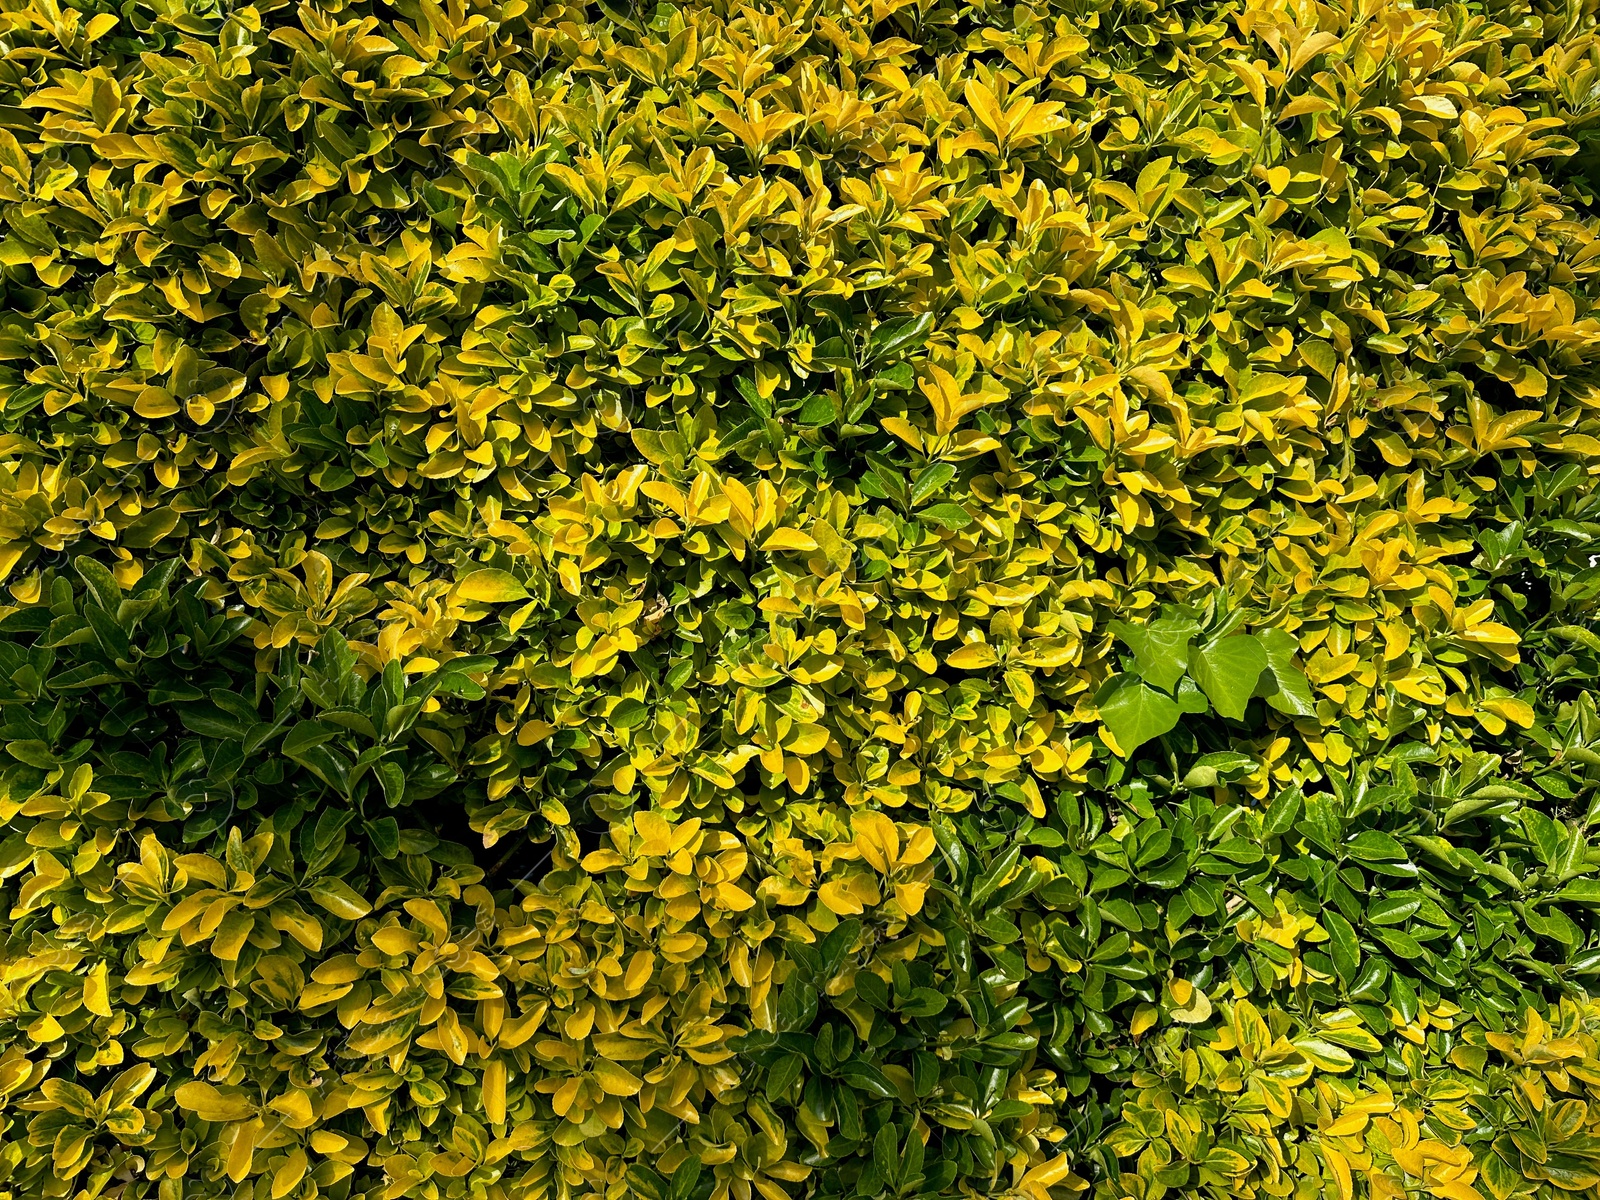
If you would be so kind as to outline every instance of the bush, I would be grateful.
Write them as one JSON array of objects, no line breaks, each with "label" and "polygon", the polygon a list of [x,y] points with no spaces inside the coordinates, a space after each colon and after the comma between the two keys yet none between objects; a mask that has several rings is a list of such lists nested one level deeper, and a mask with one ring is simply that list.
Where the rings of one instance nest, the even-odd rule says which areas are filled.
[{"label": "bush", "polygon": [[1600,1014],[1587,992],[1600,967],[1600,713],[1600,569],[1600,230],[1593,199],[1600,60],[1592,0],[955,3],[575,4],[14,0],[0,37],[0,583],[0,890],[10,922],[0,960],[0,1200],[413,1200],[1273,1197],[1474,1200],[1600,1192]]}]

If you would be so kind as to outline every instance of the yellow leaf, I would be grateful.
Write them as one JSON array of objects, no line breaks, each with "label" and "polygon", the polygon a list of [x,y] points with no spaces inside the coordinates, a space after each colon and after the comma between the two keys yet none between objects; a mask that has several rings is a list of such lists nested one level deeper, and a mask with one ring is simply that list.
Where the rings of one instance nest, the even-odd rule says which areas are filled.
[{"label": "yellow leaf", "polygon": [[244,1120],[254,1114],[255,1108],[245,1096],[237,1094],[224,1094],[211,1084],[196,1080],[180,1085],[173,1094],[180,1107],[195,1113],[203,1120],[215,1122],[228,1122]]},{"label": "yellow leaf", "polygon": [[1354,1112],[1344,1114],[1332,1123],[1324,1132],[1330,1136],[1349,1136],[1361,1133],[1366,1127],[1370,1118],[1366,1112]]},{"label": "yellow leaf", "polygon": [[372,911],[372,905],[341,880],[330,876],[326,876],[316,881],[309,890],[310,895],[326,910],[345,920],[356,920]]},{"label": "yellow leaf", "polygon": [[1020,1189],[1028,1191],[1039,1197],[1048,1197],[1048,1188],[1070,1180],[1073,1175],[1069,1156],[1063,1153],[1052,1159],[1029,1169],[1019,1183]]},{"label": "yellow leaf", "polygon": [[883,420],[880,424],[884,430],[906,442],[920,452],[924,449],[923,433],[915,426],[905,419],[900,417],[891,417]]},{"label": "yellow leaf", "polygon": [[1505,625],[1493,622],[1485,622],[1459,634],[1465,640],[1481,644],[1499,646],[1514,646],[1518,644],[1519,638],[1515,631]]},{"label": "yellow leaf", "polygon": [[517,737],[517,745],[525,747],[534,745],[548,738],[556,732],[556,726],[546,721],[535,719],[528,722],[519,729]]},{"label": "yellow leaf", "polygon": [[1007,141],[1010,146],[1016,147],[1033,139],[1066,127],[1068,123],[1058,116],[1064,104],[1054,101],[1036,102],[1024,97],[1007,112]]},{"label": "yellow leaf", "polygon": [[961,386],[949,372],[937,365],[929,365],[929,377],[921,381],[919,386],[931,404],[935,415],[936,433],[943,435],[954,432],[961,419],[977,409],[1005,398],[1003,393],[978,392],[962,394]]},{"label": "yellow leaf", "polygon": [[500,1125],[506,1120],[506,1097],[507,1067],[503,1060],[495,1057],[483,1067],[481,1082],[484,1113],[491,1125]]},{"label": "yellow leaf", "polygon": [[[1227,65],[1235,72],[1246,85],[1248,91],[1257,105],[1264,108],[1266,104],[1266,86],[1265,79],[1258,70],[1244,59],[1237,58],[1228,61]],[[1280,168],[1286,177],[1288,173],[1287,168]],[[1274,187],[1275,192],[1282,189]]]},{"label": "yellow leaf", "polygon": [[528,599],[528,593],[523,584],[507,571],[490,568],[482,568],[471,572],[456,584],[456,593],[461,599],[477,603],[496,604]]},{"label": "yellow leaf", "polygon": [[602,1058],[597,1060],[592,1070],[594,1078],[608,1095],[621,1096],[633,1096],[642,1089],[642,1080],[635,1076],[620,1065],[607,1059]]},{"label": "yellow leaf", "polygon": [[893,821],[883,813],[874,811],[865,811],[855,814],[851,821],[855,834],[855,845],[869,865],[882,874],[889,874],[895,867],[899,852],[899,835]]},{"label": "yellow leaf", "polygon": [[1168,1014],[1174,1021],[1185,1024],[1200,1024],[1212,1016],[1213,1006],[1207,994],[1185,979],[1175,979],[1167,986],[1172,1003]]},{"label": "yellow leaf", "polygon": [[312,1132],[309,1137],[309,1143],[312,1149],[323,1156],[335,1156],[344,1150],[351,1142],[346,1136],[330,1130],[319,1129]]},{"label": "yellow leaf", "polygon": [[1256,1062],[1265,1056],[1272,1043],[1272,1037],[1266,1022],[1254,1005],[1246,999],[1235,1001],[1232,1022],[1234,1035],[1241,1048],[1241,1052],[1246,1061]]},{"label": "yellow leaf", "polygon": [[969,80],[965,87],[965,98],[975,117],[997,140],[1005,136],[1008,126],[1005,116],[993,91],[978,80]]},{"label": "yellow leaf", "polygon": [[826,728],[820,725],[807,723],[795,726],[784,743],[784,749],[798,755],[808,755],[820,751],[827,745],[830,736]]},{"label": "yellow leaf", "polygon": [[280,1200],[296,1188],[305,1174],[308,1166],[308,1157],[304,1149],[297,1147],[287,1158],[274,1174],[271,1191],[272,1200]]},{"label": "yellow leaf", "polygon": [[896,902],[907,916],[915,916],[921,911],[928,886],[927,882],[914,882],[895,883],[894,888],[894,897]]},{"label": "yellow leaf", "polygon": [[823,884],[818,893],[820,901],[837,916],[849,916],[864,912],[864,906],[849,887],[846,881],[832,880]]},{"label": "yellow leaf", "polygon": [[685,517],[689,499],[677,488],[667,483],[659,481],[651,481],[642,484],[639,490],[647,496],[660,502],[670,508],[680,517]]},{"label": "yellow leaf", "polygon": [[1337,1149],[1324,1145],[1322,1152],[1331,1169],[1338,1186],[1340,1200],[1353,1200],[1354,1194],[1353,1178],[1347,1161]]},{"label": "yellow leaf", "polygon": [[1000,660],[998,654],[993,646],[982,642],[974,642],[963,645],[946,658],[946,664],[957,669],[970,670],[980,670],[991,666]]},{"label": "yellow leaf", "polygon": [[1532,706],[1520,699],[1513,697],[1497,697],[1483,701],[1481,707],[1499,715],[1523,728],[1530,728],[1534,722],[1535,714]]},{"label": "yellow leaf", "polygon": [[790,528],[779,528],[774,531],[760,547],[764,551],[794,551],[809,552],[818,549],[818,544],[814,539],[798,530]]},{"label": "yellow leaf", "polygon": [[109,1002],[108,985],[108,964],[102,960],[93,967],[85,978],[83,992],[83,1005],[89,1012],[101,1017],[110,1017],[112,1013]]},{"label": "yellow leaf", "polygon": [[176,399],[165,389],[152,386],[143,389],[133,405],[135,414],[145,419],[156,420],[171,416],[177,413],[180,407]]},{"label": "yellow leaf", "polygon": [[262,1123],[258,1118],[230,1126],[233,1135],[227,1158],[226,1169],[228,1177],[234,1183],[241,1183],[251,1172],[254,1148],[262,1132]]},{"label": "yellow leaf", "polygon": [[[1292,76],[1319,54],[1323,53],[1341,44],[1339,37],[1331,32],[1321,31],[1310,35],[1293,51],[1290,61],[1288,74]],[[1445,106],[1449,108],[1447,116],[1452,117],[1456,116],[1454,108],[1445,101]],[[1426,101],[1434,101],[1435,97],[1430,96],[1421,98]]]},{"label": "yellow leaf", "polygon": [[424,925],[438,943],[447,940],[449,935],[449,923],[435,900],[428,898],[414,898],[404,902],[403,906],[406,912]]},{"label": "yellow leaf", "polygon": [[298,1089],[291,1089],[269,1103],[268,1108],[274,1112],[281,1114],[291,1128],[304,1129],[315,1123],[315,1115],[310,1097],[306,1092]]},{"label": "yellow leaf", "polygon": [[1018,667],[1009,667],[1005,673],[1005,681],[1008,689],[1015,700],[1024,709],[1031,709],[1036,692],[1032,678],[1029,672]]},{"label": "yellow leaf", "polygon": [[928,860],[936,847],[936,841],[931,829],[925,826],[920,826],[913,829],[909,836],[907,843],[900,855],[900,865],[905,866],[913,866]]}]

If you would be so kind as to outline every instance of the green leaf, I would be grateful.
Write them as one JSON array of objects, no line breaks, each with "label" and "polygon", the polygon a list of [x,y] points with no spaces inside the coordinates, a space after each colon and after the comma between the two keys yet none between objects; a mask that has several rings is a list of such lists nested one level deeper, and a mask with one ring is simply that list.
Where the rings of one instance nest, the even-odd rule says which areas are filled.
[{"label": "green leaf", "polygon": [[[1232,781],[1256,766],[1258,760],[1253,756],[1235,751],[1218,751],[1204,755],[1193,764],[1183,781],[1185,787],[1213,787],[1219,780]],[[1179,703],[1182,708],[1183,697],[1180,693]]]},{"label": "green leaf", "polygon": [[670,1185],[670,1200],[690,1200],[695,1194],[702,1168],[701,1160],[698,1155],[691,1154],[683,1160],[673,1173]]},{"label": "green leaf", "polygon": [[1317,711],[1307,678],[1293,660],[1300,646],[1293,636],[1281,628],[1271,626],[1256,635],[1266,653],[1267,669],[1257,688],[1273,709],[1292,717],[1313,717]]},{"label": "green leaf", "polygon": [[1192,715],[1203,715],[1210,712],[1211,707],[1205,695],[1187,674],[1179,679],[1176,695],[1177,704],[1182,713]]},{"label": "green leaf", "polygon": [[968,901],[969,908],[975,912],[981,910],[986,901],[999,889],[1018,862],[1021,852],[1020,845],[1013,844],[992,863],[974,885]]},{"label": "green leaf", "polygon": [[869,382],[874,390],[879,392],[892,391],[911,391],[915,385],[915,370],[910,362],[899,362],[872,376]]},{"label": "green leaf", "polygon": [[897,1147],[901,1132],[892,1124],[886,1123],[880,1130],[873,1146],[873,1165],[881,1177],[891,1185],[895,1183],[899,1174],[899,1155]]},{"label": "green leaf", "polygon": [[1130,756],[1141,745],[1173,729],[1182,714],[1179,704],[1166,694],[1151,687],[1141,679],[1130,675],[1115,677],[1109,691],[1099,703],[1100,716],[1125,754]]},{"label": "green leaf", "polygon": [[618,703],[611,713],[609,719],[613,729],[624,730],[634,728],[644,723],[649,717],[648,707],[638,699],[628,698]]},{"label": "green leaf", "polygon": [[1489,1192],[1496,1200],[1505,1200],[1526,1187],[1524,1173],[1496,1151],[1492,1150],[1475,1158]]},{"label": "green leaf", "polygon": [[178,526],[180,519],[179,513],[169,506],[160,506],[145,511],[122,530],[119,540],[123,546],[133,549],[149,549],[165,538]]},{"label": "green leaf", "polygon": [[394,859],[400,853],[400,833],[398,823],[394,817],[386,817],[365,824],[365,829],[379,855],[387,859]]},{"label": "green leaf", "polygon": [[1191,640],[1201,626],[1188,616],[1164,616],[1146,625],[1137,625],[1121,620],[1111,622],[1108,629],[1133,650],[1142,678],[1161,691],[1171,692],[1188,666]]},{"label": "green leaf", "polygon": [[916,987],[906,1002],[900,1006],[900,1011],[907,1016],[918,1017],[930,1017],[939,1014],[946,1007],[947,999],[943,993],[927,987]]},{"label": "green leaf", "polygon": [[1366,914],[1369,922],[1379,925],[1394,925],[1403,923],[1421,907],[1421,896],[1414,894],[1398,896],[1387,896],[1374,898],[1367,906]]},{"label": "green leaf", "polygon": [[220,740],[242,739],[249,729],[248,725],[210,705],[197,704],[181,706],[178,710],[178,715],[184,727],[204,737]]},{"label": "green leaf", "polygon": [[374,768],[386,801],[390,807],[398,806],[404,798],[406,783],[404,772],[395,761],[383,761]]},{"label": "green leaf", "polygon": [[869,1062],[859,1059],[853,1059],[842,1064],[839,1070],[839,1076],[854,1089],[879,1100],[893,1100],[897,1095],[893,1086],[883,1074]]},{"label": "green leaf", "polygon": [[928,467],[919,474],[911,491],[910,500],[912,506],[918,505],[937,492],[957,474],[954,467],[945,463],[938,463]]},{"label": "green leaf", "polygon": [[791,1086],[802,1074],[805,1064],[805,1058],[797,1053],[790,1053],[777,1061],[769,1070],[766,1085],[766,1094],[769,1101],[777,1100],[787,1094]]},{"label": "green leaf", "polygon": [[1268,662],[1267,654],[1258,638],[1248,635],[1234,635],[1209,644],[1195,654],[1190,665],[1190,673],[1222,716],[1235,720],[1242,719],[1247,705]]},{"label": "green leaf", "polygon": [[1424,958],[1426,953],[1420,942],[1410,935],[1398,929],[1383,927],[1374,931],[1375,936],[1384,943],[1399,961],[1413,961]]},{"label": "green leaf", "polygon": [[971,524],[973,519],[969,512],[960,505],[946,502],[932,506],[917,513],[919,519],[928,521],[947,529],[961,529]]},{"label": "green leaf", "polygon": [[319,722],[306,720],[298,722],[285,737],[281,747],[284,754],[292,758],[298,758],[308,750],[324,743],[337,736],[339,729]]},{"label": "green leaf", "polygon": [[1357,834],[1346,843],[1345,850],[1349,856],[1365,863],[1402,862],[1409,860],[1409,856],[1403,845],[1391,835],[1378,830],[1366,830]]},{"label": "green leaf", "polygon": [[820,427],[832,424],[837,417],[833,401],[828,394],[814,394],[807,397],[796,418],[799,424],[810,427]]},{"label": "green leaf", "polygon": [[1355,978],[1361,962],[1361,954],[1357,934],[1348,920],[1336,911],[1325,909],[1320,920],[1329,933],[1329,954],[1339,978],[1348,985]]},{"label": "green leaf", "polygon": [[1577,879],[1566,884],[1558,894],[1558,898],[1583,904],[1600,906],[1600,880],[1592,879]]},{"label": "green leaf", "polygon": [[931,312],[925,312],[914,317],[895,318],[881,323],[873,331],[867,345],[867,362],[872,363],[913,350],[927,341],[935,325],[935,315]]},{"label": "green leaf", "polygon": [[86,555],[79,555],[73,561],[74,567],[85,584],[96,605],[108,613],[115,614],[122,598],[121,589],[108,569],[98,561]]},{"label": "green leaf", "polygon": [[1281,790],[1274,799],[1262,821],[1262,837],[1267,838],[1287,833],[1293,826],[1298,815],[1303,797],[1298,786],[1291,786]]}]

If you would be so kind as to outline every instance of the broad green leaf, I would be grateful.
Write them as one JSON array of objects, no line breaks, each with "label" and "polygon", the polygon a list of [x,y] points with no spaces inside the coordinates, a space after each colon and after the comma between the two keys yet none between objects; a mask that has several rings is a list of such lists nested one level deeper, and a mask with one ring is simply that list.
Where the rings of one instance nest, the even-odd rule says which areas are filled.
[{"label": "broad green leaf", "polygon": [[832,401],[827,395],[817,394],[807,398],[801,408],[796,419],[802,425],[815,427],[829,425],[836,419],[837,415]]},{"label": "broad green leaf", "polygon": [[1303,795],[1298,787],[1291,786],[1281,790],[1274,799],[1262,821],[1262,837],[1266,838],[1287,833],[1293,826],[1299,814]]},{"label": "broad green leaf", "polygon": [[894,318],[879,325],[873,331],[868,341],[867,356],[869,362],[875,362],[913,350],[926,342],[935,325],[935,315],[929,311],[913,317]]},{"label": "broad green leaf", "polygon": [[962,529],[973,523],[973,518],[967,510],[960,505],[952,503],[940,503],[921,510],[916,514],[918,519],[927,521],[946,529]]},{"label": "broad green leaf", "polygon": [[1124,621],[1114,621],[1107,628],[1133,651],[1142,677],[1154,687],[1171,693],[1188,665],[1191,638],[1199,631],[1199,623],[1186,616],[1164,616],[1146,625],[1137,625]]},{"label": "broad green leaf", "polygon": [[1208,644],[1194,654],[1188,670],[1221,716],[1235,720],[1242,719],[1247,705],[1268,662],[1268,656],[1259,639],[1249,635],[1233,635]]},{"label": "broad green leaf", "polygon": [[1257,691],[1265,695],[1269,706],[1291,717],[1310,717],[1315,715],[1315,704],[1306,676],[1293,662],[1300,646],[1293,636],[1280,628],[1271,627],[1261,631],[1256,635],[1266,654],[1266,671],[1259,681]]},{"label": "broad green leaf", "polygon": [[1182,715],[1178,704],[1170,697],[1135,677],[1123,676],[1117,679],[1099,702],[1100,716],[1124,753],[1130,755],[1141,745],[1173,729]]},{"label": "broad green leaf", "polygon": [[911,505],[916,506],[935,494],[956,476],[955,468],[948,464],[938,463],[925,468],[918,476],[911,490],[910,499]]},{"label": "broad green leaf", "polygon": [[1415,894],[1407,895],[1379,897],[1369,902],[1367,906],[1367,919],[1373,923],[1380,925],[1391,925],[1403,923],[1421,907],[1421,897]]},{"label": "broad green leaf", "polygon": [[1353,837],[1346,843],[1345,850],[1351,857],[1366,863],[1376,863],[1408,860],[1409,856],[1403,845],[1392,836],[1378,830],[1364,830]]}]

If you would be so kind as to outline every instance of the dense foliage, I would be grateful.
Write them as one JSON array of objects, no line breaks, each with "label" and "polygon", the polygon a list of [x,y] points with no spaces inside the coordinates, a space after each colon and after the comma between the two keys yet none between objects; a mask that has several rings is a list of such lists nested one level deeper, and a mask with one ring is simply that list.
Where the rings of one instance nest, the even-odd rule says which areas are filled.
[{"label": "dense foliage", "polygon": [[528,0],[0,0],[0,952],[0,1200],[842,1200],[1600,1197],[1600,719],[1592,686],[1600,671],[1600,50],[1596,0],[1036,0],[783,0],[529,5]]}]

